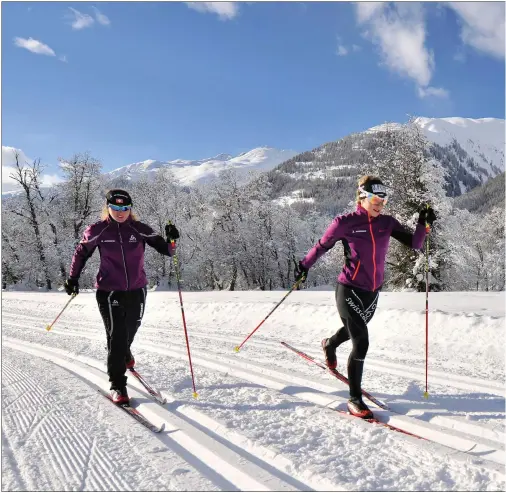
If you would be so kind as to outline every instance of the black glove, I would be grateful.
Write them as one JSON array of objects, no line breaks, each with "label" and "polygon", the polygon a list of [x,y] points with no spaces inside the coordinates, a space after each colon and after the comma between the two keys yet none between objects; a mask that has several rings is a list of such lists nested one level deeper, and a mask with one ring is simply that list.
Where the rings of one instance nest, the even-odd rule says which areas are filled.
[{"label": "black glove", "polygon": [[433,209],[429,205],[428,209],[427,206],[420,210],[419,215],[418,223],[424,225],[424,227],[427,222],[431,227],[433,223],[437,218],[437,217]]},{"label": "black glove", "polygon": [[165,227],[165,232],[167,239],[168,243],[179,238],[180,237],[179,232],[174,224],[167,224]]},{"label": "black glove", "polygon": [[79,284],[78,279],[75,279],[69,278],[65,281],[64,286],[65,290],[68,295],[77,294],[75,295],[79,294]]},{"label": "black glove", "polygon": [[296,282],[302,281],[300,282],[304,283],[306,281],[308,273],[308,269],[307,269],[301,264],[300,260],[299,263],[295,265],[294,274],[295,278]]}]

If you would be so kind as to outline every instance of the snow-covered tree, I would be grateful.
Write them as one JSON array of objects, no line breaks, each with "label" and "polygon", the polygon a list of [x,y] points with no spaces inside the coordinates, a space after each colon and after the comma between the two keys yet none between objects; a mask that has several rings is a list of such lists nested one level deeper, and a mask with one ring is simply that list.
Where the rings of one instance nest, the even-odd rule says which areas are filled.
[{"label": "snow-covered tree", "polygon": [[33,269],[38,267],[38,272],[36,276],[38,285],[45,285],[48,290],[52,288],[52,283],[45,245],[43,241],[39,203],[39,189],[41,177],[43,170],[40,160],[35,160],[31,163],[22,163],[20,160],[20,154],[16,151],[14,155],[15,163],[14,168],[9,176],[20,185],[22,190],[21,199],[23,206],[19,208],[7,207],[7,213],[18,217],[19,222],[25,227],[33,233],[32,240],[34,247],[34,253],[40,263],[33,265]]},{"label": "snow-covered tree", "polygon": [[[378,133],[377,137],[379,145],[371,163],[366,164],[363,174],[378,175],[389,188],[391,197],[387,206],[388,213],[413,230],[416,226],[420,209],[429,204],[435,211],[440,221],[448,214],[450,206],[444,190],[445,171],[438,162],[431,158],[428,153],[428,142],[418,125],[411,119],[406,125],[386,126],[384,131]],[[409,288],[421,291],[425,290],[425,277],[424,272],[426,263],[423,259],[424,252],[418,253],[398,242],[392,242],[387,259],[388,268],[385,286],[397,289]],[[445,262],[445,238],[438,234],[438,220],[431,230],[430,244],[431,250],[430,274],[433,281],[431,289],[443,289],[441,282],[441,271]]]}]

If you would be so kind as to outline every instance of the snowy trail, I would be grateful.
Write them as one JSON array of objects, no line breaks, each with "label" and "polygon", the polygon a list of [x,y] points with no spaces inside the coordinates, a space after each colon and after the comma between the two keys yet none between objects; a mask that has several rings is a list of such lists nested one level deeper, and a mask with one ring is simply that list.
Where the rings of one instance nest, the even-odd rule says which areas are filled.
[{"label": "snowy trail", "polygon": [[[323,388],[317,382],[311,381],[301,374],[293,371],[288,374],[284,371],[274,370],[265,366],[243,361],[233,357],[225,357],[221,355],[205,356],[200,350],[193,350],[194,363],[204,367],[224,373],[233,372],[235,376],[255,384],[287,394],[330,409],[346,410],[346,397],[319,391],[318,387]],[[452,425],[449,429],[437,424],[427,424],[406,416],[402,416],[383,410],[375,409],[376,416],[382,421],[405,429],[422,437],[460,452],[467,452],[472,455],[501,464],[505,464],[504,442],[500,440],[500,434],[497,438],[491,433],[487,435],[487,429],[482,429],[476,425],[472,428],[462,427],[455,429]],[[182,346],[177,350],[167,350],[154,345],[146,344],[138,344],[138,348],[168,356],[184,361],[187,356]],[[66,330],[67,335],[83,337],[97,340],[97,336],[73,330]],[[336,388],[329,385],[330,392]],[[450,453],[446,448],[444,453]],[[343,388],[342,384],[338,385]]]},{"label": "snowy trail", "polygon": [[[191,419],[183,419],[184,414],[165,411],[157,404],[150,402],[147,394],[141,391],[130,391],[130,395],[137,403],[140,410],[157,425],[166,424],[165,432],[158,438],[167,448],[174,449],[182,457],[214,482],[218,487],[229,490],[282,491],[302,490],[307,491],[312,489],[307,485],[295,480],[268,464],[235,446],[231,446],[223,437],[216,439],[201,431],[204,427],[193,424]],[[107,375],[99,370],[95,371],[84,365],[71,360],[60,351],[52,350],[25,343],[20,344],[7,337],[3,346],[46,359],[73,373],[92,387],[99,386],[107,389]],[[51,451],[67,475],[74,474],[80,469],[75,460],[76,454],[71,450],[76,450],[75,444],[64,444],[63,449],[54,446],[45,435],[44,440],[52,449]],[[61,412],[54,417],[53,434],[61,427],[69,429]],[[94,366],[104,366],[97,362],[88,360]],[[31,404],[38,407],[41,403],[36,400]],[[70,460],[66,460],[69,453]],[[119,489],[126,489],[123,485]],[[36,432],[36,428],[30,432]]]},{"label": "snowy trail", "polygon": [[[199,399],[192,399],[185,345],[172,293],[149,293],[147,314],[133,348],[141,373],[169,399],[164,407],[151,401],[136,380],[129,378],[129,391],[140,411],[155,423],[167,425],[162,436],[151,434],[101,397],[95,389],[99,385],[106,388],[104,331],[91,294],[82,294],[49,334],[43,328],[66,296],[6,292],[3,305],[2,334],[5,372],[3,386],[2,466],[8,469],[1,486],[19,490],[43,484],[62,489],[136,489],[165,490],[189,489],[206,490],[366,490],[389,489],[489,490],[504,489],[504,384],[486,377],[488,361],[497,361],[501,357],[484,346],[479,349],[486,357],[483,363],[466,370],[465,360],[452,363],[443,356],[449,351],[443,346],[434,351],[436,364],[430,374],[431,400],[420,399],[424,375],[415,353],[386,356],[387,346],[376,340],[377,352],[368,356],[367,388],[400,414],[375,410],[380,419],[425,435],[436,443],[416,439],[334,413],[345,405],[347,393],[343,384],[284,349],[278,342],[284,338],[317,357],[319,334],[307,334],[292,318],[281,317],[237,354],[232,350],[266,306],[271,306],[271,297],[251,315],[251,293],[234,293],[232,303],[219,299],[203,302],[210,294],[195,295],[189,303],[185,300]],[[32,384],[43,399],[56,398],[24,411],[23,395]],[[38,462],[25,444],[35,444],[34,450],[53,458],[54,465],[42,465],[38,476],[27,465]],[[316,295],[311,309],[294,303],[292,309],[326,318],[328,309],[318,306]],[[65,429],[40,413],[54,408],[67,417]],[[79,391],[79,406],[68,391],[69,387]],[[492,332],[498,323],[492,316],[486,319]],[[107,457],[119,457],[112,468]],[[473,325],[485,318],[468,317]],[[137,452],[131,458],[127,452],[133,446]],[[107,478],[108,484],[97,484],[98,478]],[[97,420],[89,420],[91,410],[97,414]],[[96,446],[105,459],[97,460]]]},{"label": "snowy trail", "polygon": [[[435,370],[429,370],[429,376],[431,383],[440,384],[457,389],[496,395],[504,397],[506,393],[505,383],[487,380],[475,377],[468,377],[464,375],[454,375]],[[425,381],[424,367],[412,365],[408,368],[403,364],[381,361],[372,357],[367,360],[368,369],[403,377],[421,382]],[[232,348],[244,339],[233,336],[212,336],[200,331],[193,330],[191,334],[194,348],[206,348],[215,342],[221,342],[220,351],[213,350],[214,355],[227,354],[232,355]],[[267,361],[280,351],[279,341],[273,342],[262,340],[251,340],[242,352],[244,353],[252,347],[261,349],[263,358],[259,360],[257,355],[253,354],[252,358],[256,361]],[[13,327],[28,328],[39,331],[46,330],[36,324],[40,318],[24,315],[4,313],[3,317],[4,323]],[[171,344],[185,349],[184,342],[173,339],[180,339],[181,329],[165,328],[162,334],[159,328],[143,324],[142,331],[148,334],[165,338],[169,335],[173,337]],[[96,328],[96,324],[85,324],[79,322],[72,325],[73,329],[63,329],[66,335],[82,336],[86,334],[94,334],[92,338],[97,339],[102,339],[102,335],[89,328]],[[307,347],[301,344],[300,349],[311,352],[316,356],[320,357],[321,350],[316,346]],[[266,357],[265,351],[270,350],[275,352]],[[288,367],[293,366],[293,360],[297,359],[293,357]],[[21,323],[21,319],[27,321]],[[56,328],[53,332],[60,330]]]}]

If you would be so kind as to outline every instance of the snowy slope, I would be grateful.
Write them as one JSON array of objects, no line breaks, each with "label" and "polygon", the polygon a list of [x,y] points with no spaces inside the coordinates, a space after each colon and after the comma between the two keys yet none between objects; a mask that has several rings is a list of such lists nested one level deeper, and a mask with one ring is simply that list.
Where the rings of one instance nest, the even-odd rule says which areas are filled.
[{"label": "snowy slope", "polygon": [[[388,404],[395,412],[374,410],[379,418],[425,436],[425,441],[335,413],[345,406],[347,393],[344,384],[283,348],[278,341],[284,340],[319,357],[319,341],[339,327],[332,291],[295,291],[236,355],[233,350],[284,295],[280,292],[235,292],[183,293],[199,399],[193,400],[177,292],[149,292],[146,314],[133,347],[139,370],[169,398],[164,408],[150,400],[136,382],[129,378],[129,391],[137,408],[153,421],[167,426],[161,435],[152,434],[101,397],[95,388],[106,387],[104,333],[93,291],[80,294],[50,332],[43,330],[69,298],[61,293],[4,292],[2,311],[2,488],[6,490],[197,490],[272,490],[496,491],[505,489],[504,334],[505,311],[503,293],[430,293],[429,401],[424,400],[425,293],[383,293],[370,327],[370,347],[365,367],[364,387]],[[350,345],[338,349],[339,368],[344,371]]]},{"label": "snowy slope", "polygon": [[298,152],[287,150],[280,150],[268,147],[260,147],[234,157],[228,154],[223,154],[210,158],[192,161],[179,159],[165,162],[150,160],[132,164],[117,169],[105,174],[106,178],[114,179],[121,178],[135,181],[144,175],[153,178],[160,169],[170,169],[182,185],[190,185],[196,183],[205,183],[216,177],[224,170],[235,170],[241,178],[245,178],[250,171],[262,172],[271,170],[281,163],[294,156]]},{"label": "snowy slope", "polygon": [[[504,161],[505,139],[505,120],[493,118],[483,118],[477,119],[456,117],[440,118],[431,118],[419,117],[415,121],[423,130],[424,134],[429,141],[444,147],[449,145],[455,140],[478,164],[489,172],[490,176],[498,175],[497,168],[501,172],[505,171]],[[395,129],[395,124],[384,124],[367,129],[366,133],[371,133],[383,130],[387,127]]]}]

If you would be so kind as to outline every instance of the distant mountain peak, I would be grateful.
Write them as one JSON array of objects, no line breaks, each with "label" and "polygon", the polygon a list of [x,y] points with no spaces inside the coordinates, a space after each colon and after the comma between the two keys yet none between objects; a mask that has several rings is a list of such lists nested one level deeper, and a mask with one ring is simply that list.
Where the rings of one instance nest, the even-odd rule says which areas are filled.
[{"label": "distant mountain peak", "polygon": [[138,179],[143,176],[154,177],[157,172],[162,169],[170,169],[182,185],[190,185],[196,183],[204,183],[216,177],[223,171],[232,169],[239,173],[241,179],[245,179],[249,171],[255,171],[262,172],[269,171],[285,161],[298,154],[298,152],[289,150],[279,150],[272,147],[264,146],[252,149],[235,156],[225,153],[221,153],[213,157],[197,160],[188,160],[178,159],[165,162],[151,159],[131,164],[114,170],[105,174],[110,180],[122,179],[130,181]]}]

